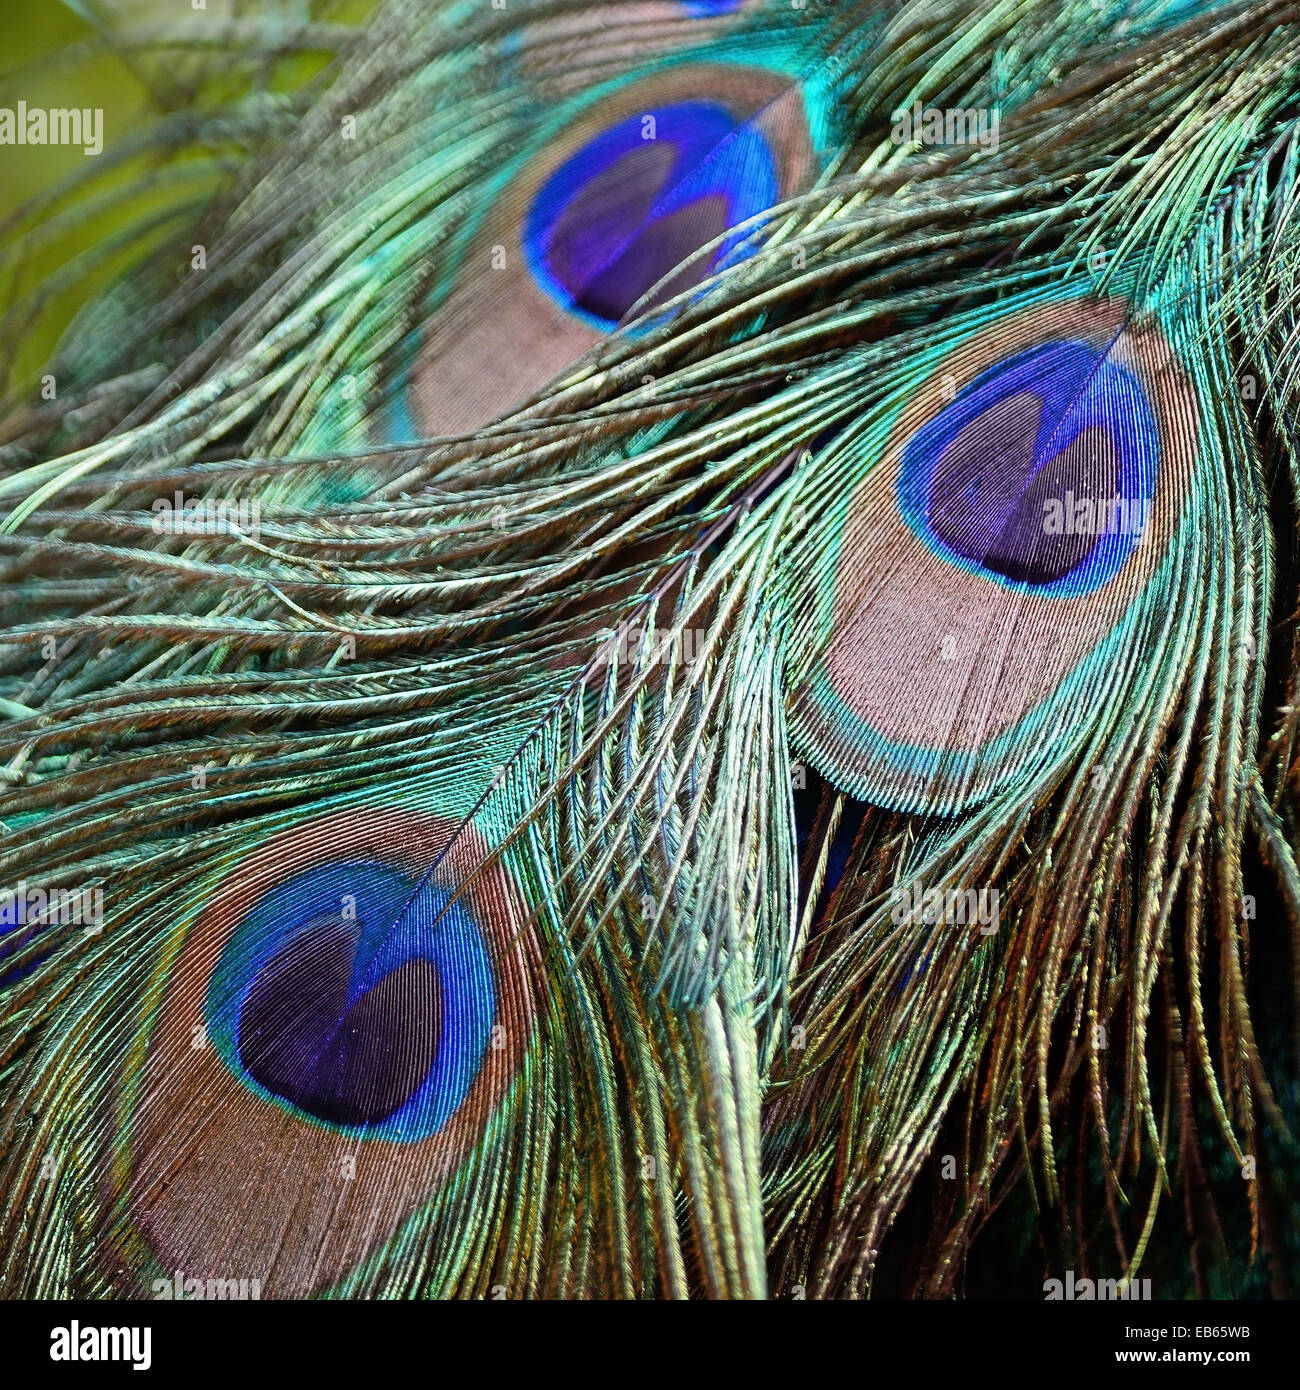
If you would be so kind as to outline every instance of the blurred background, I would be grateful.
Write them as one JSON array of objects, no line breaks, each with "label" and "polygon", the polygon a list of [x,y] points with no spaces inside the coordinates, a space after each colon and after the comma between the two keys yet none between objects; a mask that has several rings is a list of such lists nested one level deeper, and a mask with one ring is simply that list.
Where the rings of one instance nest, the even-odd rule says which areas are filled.
[{"label": "blurred background", "polygon": [[[80,145],[0,145],[0,407],[28,391],[85,299],[139,256],[177,238],[247,149],[246,132],[257,125],[257,112],[289,111],[374,5],[366,0],[7,0],[0,64],[0,108],[100,108],[103,113],[103,152],[89,157]],[[230,114],[228,141],[213,141],[211,126],[198,142],[193,115],[197,111]]]}]

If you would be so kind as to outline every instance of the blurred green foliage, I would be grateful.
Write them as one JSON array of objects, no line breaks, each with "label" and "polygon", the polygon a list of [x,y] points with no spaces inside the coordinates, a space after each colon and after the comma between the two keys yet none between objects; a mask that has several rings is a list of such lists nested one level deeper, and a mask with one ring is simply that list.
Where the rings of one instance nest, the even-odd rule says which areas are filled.
[{"label": "blurred green foliage", "polygon": [[26,403],[63,335],[87,299],[143,256],[175,256],[179,275],[189,263],[188,231],[197,211],[246,153],[238,147],[148,148],[126,160],[115,159],[114,145],[190,108],[218,109],[259,94],[292,92],[329,64],[330,52],[279,52],[249,59],[256,42],[237,54],[220,42],[129,43],[123,36],[150,29],[222,35],[234,25],[265,40],[261,47],[272,51],[277,34],[322,18],[334,25],[360,22],[373,0],[205,0],[198,11],[191,0],[10,0],[0,61],[0,106],[101,108],[105,153],[88,157],[81,146],[0,146],[0,398],[14,408]]}]

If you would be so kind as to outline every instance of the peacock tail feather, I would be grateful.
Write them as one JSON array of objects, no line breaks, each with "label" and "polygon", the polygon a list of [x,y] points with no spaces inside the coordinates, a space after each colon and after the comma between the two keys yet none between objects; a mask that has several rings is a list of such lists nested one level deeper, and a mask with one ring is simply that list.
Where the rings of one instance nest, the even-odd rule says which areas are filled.
[{"label": "peacock tail feather", "polygon": [[[997,0],[976,12],[948,0],[484,5],[389,0],[362,26],[314,25],[278,38],[278,53],[337,55],[286,95],[265,91],[263,41],[172,65],[173,33],[114,36],[161,87],[188,80],[194,98],[2,225],[0,263],[15,285],[6,338],[83,304],[37,372],[8,352],[0,488],[6,608],[0,640],[0,1290],[15,1296],[133,1297],[159,1277],[256,1278],[270,1297],[949,1297],[985,1289],[999,1264],[1029,1297],[1067,1268],[1125,1280],[1153,1271],[1164,1296],[1295,1292],[1300,930],[1297,505],[1300,501],[1300,7],[1291,0]],[[149,193],[118,239],[27,283],[22,269],[39,240]]]}]

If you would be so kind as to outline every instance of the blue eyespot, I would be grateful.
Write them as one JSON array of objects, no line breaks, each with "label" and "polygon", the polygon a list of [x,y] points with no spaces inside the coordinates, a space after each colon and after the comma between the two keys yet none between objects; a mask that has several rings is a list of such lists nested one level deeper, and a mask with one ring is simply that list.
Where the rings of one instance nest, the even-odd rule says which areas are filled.
[{"label": "blue eyespot", "polygon": [[899,473],[898,492],[903,519],[936,551],[969,570],[1050,596],[1078,595],[1092,591],[1115,576],[1142,537],[1154,488],[1159,453],[1157,426],[1139,380],[1130,369],[1083,340],[1050,342],[1023,352],[982,372],[906,443]]},{"label": "blue eyespot", "polygon": [[331,1127],[402,1141],[419,1141],[440,1130],[464,1100],[482,1064],[495,1012],[494,976],[482,932],[461,901],[450,902],[447,890],[386,863],[336,862],[304,870],[268,891],[251,907],[232,933],[208,984],[205,1012],[210,1040],[228,1068],[253,1090],[281,1106]]},{"label": "blue eyespot", "polygon": [[532,272],[546,291],[564,307],[606,332],[621,322],[635,304],[676,267],[681,267],[654,295],[655,304],[693,287],[718,268],[737,247],[741,236],[723,241],[710,257],[689,257],[734,226],[761,213],[779,198],[779,181],[772,152],[760,130],[716,103],[693,101],[659,107],[619,123],[588,142],[554,172],[537,194],[526,221],[524,242]]}]

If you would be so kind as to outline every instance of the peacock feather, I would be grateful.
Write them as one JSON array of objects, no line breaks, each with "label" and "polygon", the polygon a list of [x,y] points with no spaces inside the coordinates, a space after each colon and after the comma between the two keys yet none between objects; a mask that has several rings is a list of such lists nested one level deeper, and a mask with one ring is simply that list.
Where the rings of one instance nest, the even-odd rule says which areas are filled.
[{"label": "peacock feather", "polygon": [[[0,1290],[11,1296],[134,1297],[159,1277],[257,1278],[266,1297],[947,1297],[997,1288],[1032,1298],[1064,1271],[1158,1282],[1160,1297],[1295,1293],[1300,943],[1297,506],[1300,502],[1300,6],[1292,0],[998,0],[977,10],[945,0],[634,0],[621,4],[387,1],[360,25],[320,18],[274,34],[233,24],[207,53],[192,26],[103,34],[155,93],[158,114],[0,226],[7,402],[0,457],[5,611],[0,639]],[[108,209],[119,229],[45,273],[39,250]],[[23,356],[48,325],[61,331],[48,360]]]}]

